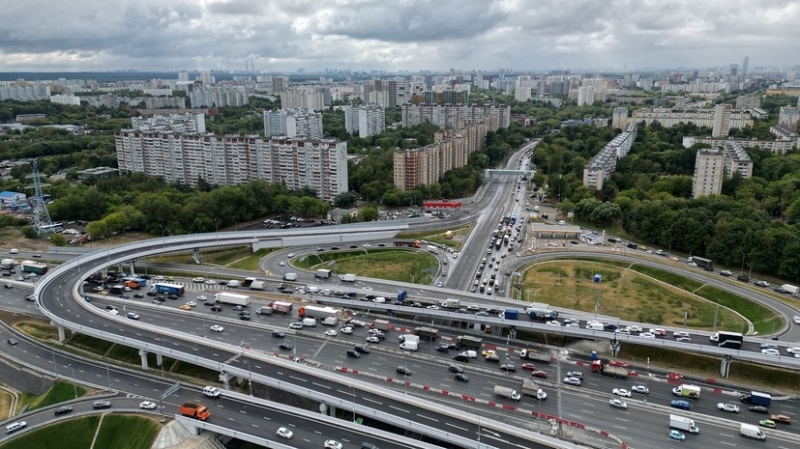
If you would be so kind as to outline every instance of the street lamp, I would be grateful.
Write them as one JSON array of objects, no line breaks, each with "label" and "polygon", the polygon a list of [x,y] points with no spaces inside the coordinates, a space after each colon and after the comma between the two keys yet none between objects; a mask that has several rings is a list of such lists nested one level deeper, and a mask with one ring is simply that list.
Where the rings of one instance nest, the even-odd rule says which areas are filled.
[{"label": "street lamp", "polygon": [[65,367],[71,368],[72,374],[72,384],[73,382],[74,396],[76,400],[78,398],[76,382],[75,381],[76,377],[75,379],[74,367],[72,366],[72,362]]},{"label": "street lamp", "polygon": [[646,386],[645,391],[647,394],[645,394],[644,401],[646,404],[647,400],[647,395],[649,394],[649,390],[648,386],[649,384],[650,370],[650,360],[648,356],[647,358],[647,376],[645,380],[646,381],[645,388]]}]

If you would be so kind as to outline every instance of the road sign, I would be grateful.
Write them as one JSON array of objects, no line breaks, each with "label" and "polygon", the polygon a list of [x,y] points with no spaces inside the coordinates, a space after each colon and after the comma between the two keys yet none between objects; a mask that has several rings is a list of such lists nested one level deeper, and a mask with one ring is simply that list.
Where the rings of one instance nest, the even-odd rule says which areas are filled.
[{"label": "road sign", "polygon": [[162,394],[161,399],[163,399],[169,396],[178,390],[181,386],[179,382],[177,382],[171,386]]}]

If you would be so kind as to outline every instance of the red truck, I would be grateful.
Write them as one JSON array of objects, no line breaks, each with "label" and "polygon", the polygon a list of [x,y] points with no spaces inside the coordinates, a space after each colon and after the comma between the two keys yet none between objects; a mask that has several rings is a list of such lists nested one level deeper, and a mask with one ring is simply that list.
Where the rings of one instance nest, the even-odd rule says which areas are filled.
[{"label": "red truck", "polygon": [[186,402],[179,407],[179,411],[182,416],[184,416],[200,420],[205,422],[210,416],[210,411],[203,405],[198,403]]},{"label": "red truck", "polygon": [[279,313],[288,314],[293,310],[293,303],[280,301],[272,301],[269,305],[274,311]]}]

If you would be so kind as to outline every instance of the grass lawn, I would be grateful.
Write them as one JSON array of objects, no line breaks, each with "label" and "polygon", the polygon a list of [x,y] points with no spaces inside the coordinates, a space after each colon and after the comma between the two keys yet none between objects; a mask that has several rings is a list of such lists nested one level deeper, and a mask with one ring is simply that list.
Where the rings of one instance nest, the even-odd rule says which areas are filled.
[{"label": "grass lawn", "polygon": [[464,242],[473,228],[473,224],[471,222],[470,224],[459,228],[449,230],[452,234],[452,238],[448,239],[445,238],[445,234],[448,230],[441,231],[435,231],[420,233],[402,233],[397,236],[398,239],[423,240],[451,247],[455,250],[460,251]]},{"label": "grass lawn", "polygon": [[437,269],[438,261],[436,257],[422,250],[411,250],[375,248],[368,250],[327,253],[329,252],[316,253],[291,261],[294,265],[309,269],[329,268],[339,274],[352,273],[362,276],[405,282],[412,282],[418,284],[430,284]]},{"label": "grass lawn", "polygon": [[106,415],[104,418],[94,446],[96,448],[133,449],[149,449],[153,443],[158,432],[161,426],[156,421],[144,417],[121,415]]},{"label": "grass lawn", "polygon": [[12,416],[11,409],[12,398],[11,394],[4,390],[0,390],[0,420],[4,420]]},{"label": "grass lawn", "polygon": [[41,341],[54,340],[58,340],[58,332],[55,326],[34,322],[22,321],[14,325],[15,329],[32,337]]},{"label": "grass lawn", "polygon": [[[687,326],[700,329],[712,329],[716,305],[673,285],[663,284],[620,266],[588,261],[556,261],[533,265],[525,271],[520,284],[523,299],[593,313],[598,302],[600,314],[618,317],[623,320],[652,323],[664,326],[683,326],[684,312],[688,312]],[[747,330],[745,321],[727,309],[719,308],[718,329],[738,331]],[[592,279],[595,274],[602,274],[602,283],[594,283]]]},{"label": "grass lawn", "polygon": [[[29,405],[28,410],[33,410],[45,407],[66,401],[74,399],[76,388],[70,383],[65,382],[58,380],[53,387],[44,394],[40,396],[36,396],[29,393],[24,393],[19,396],[19,406]],[[77,385],[77,394],[79,398],[86,394],[86,389]],[[65,375],[72,375],[70,373]]]},{"label": "grass lawn", "polygon": [[73,449],[86,449],[90,448],[100,417],[95,415],[63,421],[15,438],[0,446],[0,449],[21,449],[44,448]]}]

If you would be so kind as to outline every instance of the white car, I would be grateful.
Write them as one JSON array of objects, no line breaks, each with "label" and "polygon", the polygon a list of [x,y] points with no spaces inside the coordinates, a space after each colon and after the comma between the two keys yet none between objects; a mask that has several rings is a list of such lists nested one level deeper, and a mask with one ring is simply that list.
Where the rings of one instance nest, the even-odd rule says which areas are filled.
[{"label": "white car", "polygon": [[609,402],[610,406],[616,408],[623,409],[621,410],[626,410],[627,408],[627,404],[623,401],[620,399],[610,399]]},{"label": "white car", "polygon": [[370,243],[366,243],[361,246],[365,248],[370,248],[372,245]]},{"label": "white car", "polygon": [[289,258],[291,258],[295,257],[295,253],[290,253],[286,256]]},{"label": "white car", "polygon": [[567,324],[566,323],[565,327],[578,328],[580,328],[580,324],[576,322],[572,322]]},{"label": "white car", "polygon": [[438,310],[441,308],[439,306],[435,305],[430,305],[425,307],[427,308],[425,309]]},{"label": "white car", "polygon": [[800,325],[800,316],[794,316],[793,319],[794,323]]},{"label": "white car", "polygon": [[581,386],[582,382],[583,381],[579,378],[575,377],[567,377],[562,381],[566,384],[568,384],[576,386]]},{"label": "white car", "polygon": [[362,321],[363,320],[354,319],[349,322],[350,325],[358,327],[362,327],[366,326],[366,322]]},{"label": "white car", "polygon": [[287,439],[291,439],[293,436],[293,432],[287,428],[285,427],[281,427],[277,430],[276,434],[281,437]]},{"label": "white car", "polygon": [[337,331],[333,329],[330,329],[325,332],[326,337],[327,336],[331,337],[335,337],[339,334],[338,333]]},{"label": "white car", "polygon": [[452,257],[455,259],[457,259],[459,255],[459,253],[458,252],[454,252],[453,254],[452,252]]},{"label": "white car", "polygon": [[285,266],[285,262],[284,261],[280,261],[279,264],[281,266]]},{"label": "white car", "polygon": [[631,397],[632,393],[629,391],[625,389],[621,388],[616,388],[612,390],[612,394],[619,396],[626,397]]},{"label": "white car", "polygon": [[157,408],[157,406],[155,402],[149,401],[144,401],[139,404],[139,408],[142,409],[149,410],[153,410]]},{"label": "white car", "polygon": [[193,282],[198,283],[203,283],[205,282],[205,278],[203,277],[195,277],[194,279],[193,277]]},{"label": "white car", "polygon": [[221,391],[217,388],[212,386],[205,386],[203,390],[203,394],[207,397],[216,398],[220,396],[221,395]]},{"label": "white car", "polygon": [[786,349],[787,352],[793,354],[800,354],[800,347],[792,347]]},{"label": "white car", "polygon": [[199,301],[204,301],[208,299],[209,298],[205,295],[199,295],[196,299]]},{"label": "white car", "polygon": [[206,286],[207,285],[216,285],[217,283],[218,282],[212,279],[209,279],[205,281]]},{"label": "white car", "polygon": [[630,335],[630,330],[627,328],[619,328],[615,330],[615,333],[624,334]]},{"label": "white car", "polygon": [[340,329],[340,331],[344,334],[351,334],[354,332],[354,328],[350,326],[347,326]]},{"label": "white car", "polygon": [[108,309],[108,313],[115,316],[119,315],[119,314],[118,310],[114,309],[110,309],[109,311]]},{"label": "white car", "polygon": [[158,275],[154,277],[153,276],[153,280],[157,281],[161,281],[165,280],[165,277],[160,275]]},{"label": "white car", "polygon": [[659,328],[651,328],[649,331],[649,332],[654,334],[657,336],[665,336],[666,334],[666,330]]},{"label": "white car", "polygon": [[642,394],[649,394],[649,388],[643,385],[636,385],[632,386],[631,391],[634,392]]},{"label": "white car", "polygon": [[678,342],[690,342],[692,341],[690,337],[679,337],[675,340]]},{"label": "white car", "polygon": [[197,304],[196,301],[190,301],[186,302],[186,306],[187,305],[191,307],[196,307]]},{"label": "white car", "polygon": [[376,344],[380,343],[380,339],[378,337],[374,336],[370,336],[366,338],[366,341],[369,343]]},{"label": "white car", "polygon": [[630,332],[642,332],[643,329],[640,326],[636,325],[631,325],[627,327]]},{"label": "white car", "polygon": [[739,406],[733,403],[718,403],[717,405],[717,409],[720,410],[733,413],[739,413]]},{"label": "white car", "polygon": [[655,339],[656,337],[656,335],[650,332],[644,332],[639,335],[639,337],[644,338],[651,339]]},{"label": "white car", "polygon": [[560,327],[561,325],[561,323],[559,321],[555,320],[551,320],[546,323],[546,325]]},{"label": "white car", "polygon": [[209,328],[214,332],[222,332],[224,331],[224,327],[220,325],[213,325]]},{"label": "white car", "polygon": [[764,348],[766,349],[762,349],[761,352],[762,354],[776,356],[780,356],[780,353],[778,349],[772,348]]},{"label": "white car", "polygon": [[673,337],[677,338],[682,337],[690,337],[690,335],[688,332],[682,331],[676,331],[674,332],[673,333]]},{"label": "white car", "polygon": [[19,252],[19,250],[17,248],[13,248],[9,250],[9,254],[18,254]]},{"label": "white car", "polygon": [[342,449],[343,447],[342,443],[339,442],[335,440],[326,440],[324,443],[324,449]]}]

